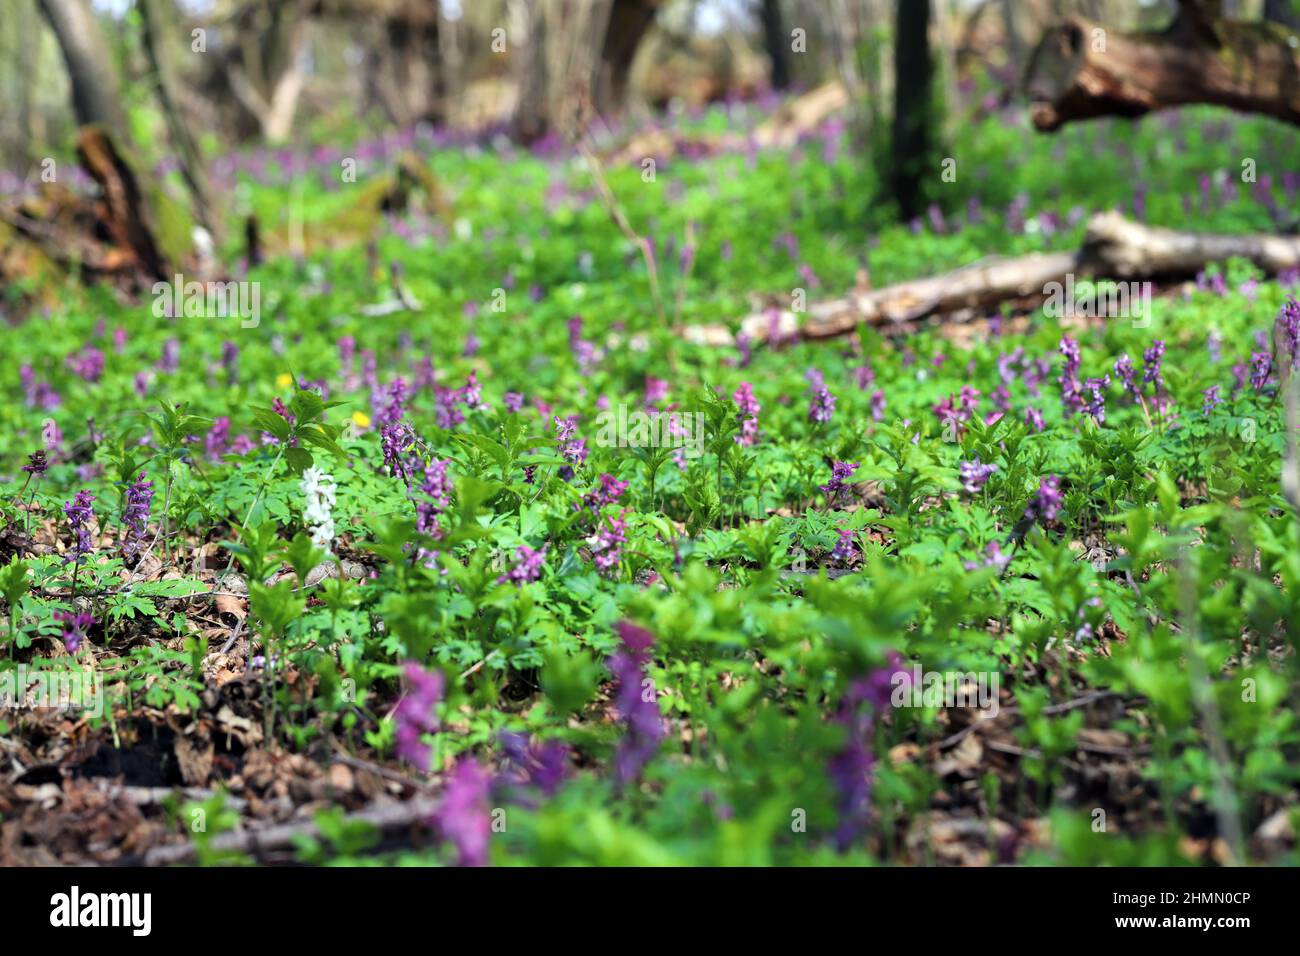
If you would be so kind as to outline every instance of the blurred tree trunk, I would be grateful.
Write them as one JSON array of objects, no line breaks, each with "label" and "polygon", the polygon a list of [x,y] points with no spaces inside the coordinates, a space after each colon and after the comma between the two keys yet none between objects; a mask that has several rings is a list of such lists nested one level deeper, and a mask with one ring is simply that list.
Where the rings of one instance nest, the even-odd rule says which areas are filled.
[{"label": "blurred tree trunk", "polygon": [[784,26],[780,6],[780,0],[761,0],[760,16],[764,39],[764,46],[770,62],[770,86],[776,90],[785,90],[790,86],[791,76],[791,39]]},{"label": "blurred tree trunk", "polygon": [[55,34],[64,57],[70,80],[74,113],[80,125],[101,125],[119,139],[125,139],[127,128],[118,81],[107,45],[87,0],[39,0],[41,10]]},{"label": "blurred tree trunk", "polygon": [[923,205],[923,181],[930,158],[932,137],[934,68],[929,41],[930,7],[928,0],[898,0],[896,10],[895,61],[895,88],[893,129],[892,190],[904,221],[919,215]]},{"label": "blurred tree trunk", "polygon": [[609,114],[621,109],[625,103],[631,67],[641,43],[657,16],[660,0],[614,0],[608,18],[601,49],[601,81],[597,86],[596,104],[601,113]]},{"label": "blurred tree trunk", "polygon": [[20,159],[24,162],[33,155],[36,147],[33,125],[33,96],[36,80],[34,67],[39,45],[30,39],[36,31],[37,25],[34,21],[34,8],[24,0],[15,15],[15,38],[17,42],[17,70],[15,75],[16,87],[14,98],[17,104],[17,125],[16,136],[21,143]]},{"label": "blurred tree trunk", "polygon": [[[168,26],[174,22],[174,16],[164,15],[164,0],[138,0],[137,8],[141,18],[143,46],[155,77],[157,97],[162,109],[176,153],[182,176],[190,193],[195,217],[205,227],[218,247],[225,235],[220,218],[215,212],[206,168],[194,136],[181,111],[177,96],[177,80],[167,53],[167,43],[162,39]],[[172,7],[168,13],[175,14]]]},{"label": "blurred tree trunk", "polygon": [[292,129],[299,97],[305,81],[304,60],[309,50],[310,26],[306,2],[279,2],[250,4],[236,15],[233,25],[238,43],[236,56],[230,61],[228,69],[230,89],[239,102],[257,121],[263,137],[267,142],[278,143],[287,139]]},{"label": "blurred tree trunk", "polygon": [[515,47],[513,65],[519,94],[512,125],[516,136],[527,143],[552,132],[568,136],[580,130],[593,107],[606,115],[618,111],[625,103],[631,64],[656,15],[661,0],[512,0],[508,9],[523,43]]}]

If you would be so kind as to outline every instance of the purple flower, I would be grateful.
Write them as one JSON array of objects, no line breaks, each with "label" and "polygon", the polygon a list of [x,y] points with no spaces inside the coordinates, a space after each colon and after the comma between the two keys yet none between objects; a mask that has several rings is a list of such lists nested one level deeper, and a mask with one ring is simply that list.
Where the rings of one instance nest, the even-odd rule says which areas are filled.
[{"label": "purple flower", "polygon": [[173,373],[179,368],[180,342],[176,338],[170,338],[164,342],[160,359],[158,363],[158,368],[165,373]]},{"label": "purple flower", "polygon": [[522,393],[514,392],[506,392],[503,398],[503,403],[508,410],[513,413],[517,413],[521,411],[526,397]]},{"label": "purple flower", "polygon": [[46,382],[37,380],[30,365],[24,364],[20,369],[20,377],[26,397],[27,406],[47,411],[59,406],[61,399],[57,392]]},{"label": "purple flower", "polygon": [[1083,410],[1088,415],[1099,425],[1104,424],[1105,420],[1105,395],[1103,390],[1110,385],[1110,377],[1107,375],[1101,378],[1089,378],[1084,384],[1091,397],[1085,401]]},{"label": "purple flower", "polygon": [[1221,386],[1215,384],[1203,390],[1204,401],[1203,406],[1203,414],[1207,416],[1221,403],[1220,391]]},{"label": "purple flower", "polygon": [[383,457],[383,466],[393,476],[402,476],[409,488],[412,476],[412,470],[418,467],[418,462],[407,462],[407,457],[416,444],[416,437],[410,426],[404,420],[386,422],[380,429],[381,448]]},{"label": "purple flower", "polygon": [[1135,369],[1130,357],[1125,353],[1118,358],[1114,365],[1114,371],[1121,381],[1126,392],[1136,400],[1140,398],[1141,390],[1135,381]]},{"label": "purple flower", "polygon": [[1143,383],[1154,384],[1157,390],[1163,385],[1162,372],[1162,362],[1166,348],[1164,340],[1155,340],[1151,346],[1144,351]]},{"label": "purple flower", "polygon": [[56,611],[54,615],[55,620],[64,625],[62,637],[66,648],[69,653],[75,653],[85,639],[87,630],[94,624],[93,616],[85,612],[75,613]]},{"label": "purple flower", "polygon": [[490,783],[489,775],[472,757],[462,756],[447,779],[442,800],[435,814],[434,821],[440,833],[455,846],[457,853],[457,866],[478,867],[488,865],[488,848],[491,832],[491,820],[488,802]]},{"label": "purple flower", "polygon": [[1207,336],[1206,343],[1207,351],[1211,362],[1217,364],[1221,359],[1221,353],[1222,339],[1217,331],[1212,330]]},{"label": "purple flower", "polygon": [[575,505],[575,510],[585,506],[594,514],[598,514],[605,505],[616,504],[628,487],[628,482],[618,480],[608,473],[601,473],[599,480],[599,484],[584,496],[581,505]]},{"label": "purple flower", "polygon": [[1063,336],[1059,344],[1059,350],[1066,360],[1057,381],[1062,391],[1062,403],[1067,417],[1074,414],[1084,407],[1078,375],[1081,362],[1079,343],[1068,336]]},{"label": "purple flower", "polygon": [[841,700],[835,720],[846,732],[846,742],[828,763],[827,773],[837,793],[839,820],[835,835],[835,842],[840,851],[846,850],[858,840],[869,822],[875,757],[872,745],[876,717],[890,703],[891,689],[896,685],[898,673],[906,675],[901,657],[891,651],[888,663],[865,677],[852,681]]},{"label": "purple flower", "polygon": [[860,555],[854,546],[856,532],[849,530],[839,530],[837,541],[831,553],[831,559],[844,564],[850,564],[857,560]]},{"label": "purple flower", "polygon": [[998,541],[994,540],[987,543],[985,550],[985,559],[981,562],[967,562],[965,566],[966,570],[973,570],[979,567],[992,567],[997,569],[999,573],[1007,567],[1013,556],[1002,551],[1001,546]]},{"label": "purple flower", "polygon": [[1045,428],[1045,420],[1041,412],[1031,406],[1026,408],[1025,421],[1038,432],[1042,432]]},{"label": "purple flower", "polygon": [[827,495],[828,504],[833,504],[844,491],[844,481],[850,478],[855,471],[861,466],[857,463],[834,461],[832,465],[832,475],[830,480],[827,484],[820,487],[821,491]]},{"label": "purple flower", "polygon": [[39,450],[30,454],[28,464],[22,466],[22,471],[36,477],[43,475],[48,468],[49,463],[45,451]]},{"label": "purple flower", "polygon": [[403,417],[407,388],[405,380],[398,376],[391,384],[385,393],[376,399],[372,425],[381,430],[386,426],[394,424]]},{"label": "purple flower", "polygon": [[228,384],[233,385],[237,383],[238,377],[238,362],[240,351],[236,343],[225,341],[222,348],[221,359],[221,364],[226,373]]},{"label": "purple flower", "polygon": [[1292,369],[1300,367],[1300,303],[1292,294],[1282,306],[1275,324],[1278,340],[1275,347],[1278,355],[1284,357],[1290,355]]},{"label": "purple flower", "polygon": [[1026,518],[1043,523],[1055,520],[1063,503],[1063,496],[1060,490],[1060,478],[1054,474],[1041,479],[1039,488],[1027,507],[1025,513]]},{"label": "purple flower", "polygon": [[996,464],[983,464],[977,456],[973,461],[963,461],[959,463],[959,471],[962,484],[965,490],[972,495],[979,492],[998,468]]},{"label": "purple flower", "polygon": [[94,383],[98,382],[103,372],[106,358],[101,350],[87,345],[79,352],[67,357],[67,365],[76,375],[88,382]]},{"label": "purple flower", "polygon": [[553,419],[560,445],[561,456],[569,463],[566,478],[571,477],[574,471],[586,461],[588,454],[585,441],[576,437],[576,415],[565,419],[557,417]]},{"label": "purple flower", "polygon": [[588,541],[596,567],[601,574],[612,576],[617,570],[622,558],[622,547],[626,542],[626,524],[624,518],[627,510],[623,510],[617,518],[607,516],[604,523]]},{"label": "purple flower", "polygon": [[887,403],[885,393],[881,390],[877,390],[873,392],[870,401],[870,408],[873,420],[878,422],[883,420]]},{"label": "purple flower", "polygon": [[230,419],[226,416],[222,416],[215,419],[212,426],[206,435],[204,441],[205,456],[212,461],[219,461],[228,450],[230,430]]},{"label": "purple flower", "polygon": [[395,729],[395,749],[398,757],[425,773],[430,769],[431,747],[423,742],[423,735],[435,733],[440,725],[435,710],[444,693],[445,679],[440,671],[426,671],[414,662],[406,662],[404,673],[407,690],[393,710]]},{"label": "purple flower", "polygon": [[[569,748],[565,743],[555,740],[539,743],[531,741],[522,734],[504,730],[498,737],[505,754],[505,769],[498,780],[513,790],[534,787],[546,797],[554,796],[567,775],[569,760]],[[530,802],[525,794],[523,802]]]},{"label": "purple flower", "polygon": [[740,353],[739,363],[739,367],[743,368],[747,367],[751,364],[753,355],[753,342],[751,337],[744,333],[739,333],[736,338],[736,344],[737,348]]},{"label": "purple flower", "polygon": [[809,418],[812,422],[823,424],[829,422],[833,416],[836,400],[829,390],[824,386],[816,389],[810,403]]},{"label": "purple flower", "polygon": [[654,406],[667,397],[669,385],[667,381],[648,376],[647,375],[645,383],[645,393],[644,402],[646,406]]},{"label": "purple flower", "polygon": [[462,393],[458,390],[435,386],[435,419],[438,427],[444,429],[451,429],[464,421],[464,416],[459,409]]},{"label": "purple flower", "polygon": [[1270,353],[1266,351],[1258,351],[1251,354],[1251,375],[1250,380],[1253,390],[1262,390],[1270,380],[1272,369],[1272,359]]},{"label": "purple flower", "polygon": [[72,555],[68,560],[79,561],[93,550],[91,535],[90,523],[94,515],[91,503],[96,499],[89,491],[83,490],[76,493],[73,499],[64,505],[64,511],[76,539]]},{"label": "purple flower", "polygon": [[610,657],[609,666],[618,684],[615,699],[615,708],[625,727],[625,734],[618,747],[615,757],[615,771],[618,784],[621,788],[635,780],[648,761],[656,754],[665,735],[665,730],[652,681],[645,677],[644,668],[649,662],[649,650],[655,637],[647,630],[625,620],[616,625],[623,648]]},{"label": "purple flower", "polygon": [[449,505],[453,488],[448,471],[451,461],[433,458],[425,465],[423,480],[420,488],[421,498],[416,504],[417,530],[421,533],[435,538],[440,537],[441,533],[439,518]]},{"label": "purple flower", "polygon": [[535,550],[526,545],[520,545],[515,551],[516,565],[496,580],[498,584],[508,582],[513,583],[519,586],[539,579],[545,559],[546,544],[541,549]]},{"label": "purple flower", "polygon": [[732,397],[738,408],[738,419],[740,427],[740,432],[735,439],[738,444],[748,447],[754,444],[757,436],[758,420],[757,416],[761,410],[761,406],[753,395],[752,385],[748,382],[741,382],[735,391]]},{"label": "purple flower", "polygon": [[145,535],[150,512],[153,493],[153,483],[146,480],[143,471],[126,492],[126,506],[123,516],[123,521],[126,527],[126,533],[123,543],[123,553],[127,558],[135,556]]}]

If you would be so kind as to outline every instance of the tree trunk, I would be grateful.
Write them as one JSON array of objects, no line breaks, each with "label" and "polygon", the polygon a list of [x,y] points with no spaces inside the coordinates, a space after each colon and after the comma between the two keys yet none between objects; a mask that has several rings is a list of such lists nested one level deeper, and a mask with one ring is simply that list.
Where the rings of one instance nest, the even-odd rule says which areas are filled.
[{"label": "tree trunk", "polygon": [[79,125],[100,125],[119,138],[123,137],[127,129],[118,82],[107,45],[87,0],[39,0],[41,10],[55,34],[66,63],[71,86],[74,112]]},{"label": "tree trunk", "polygon": [[760,15],[763,32],[765,49],[770,61],[770,86],[776,90],[784,90],[789,87],[791,79],[791,38],[787,33],[783,24],[779,0],[761,0]]},{"label": "tree trunk", "polygon": [[601,113],[609,114],[621,109],[625,103],[631,66],[642,41],[657,16],[658,0],[615,0],[611,10],[601,47],[601,76],[597,88],[596,104]]},{"label": "tree trunk", "polygon": [[929,39],[931,5],[929,0],[897,0],[895,51],[895,106],[893,122],[893,155],[892,188],[904,221],[919,215],[923,206],[922,186],[930,158],[933,115],[933,88],[934,70]]},{"label": "tree trunk", "polygon": [[1181,0],[1179,15],[1166,31],[1126,34],[1108,30],[1078,16],[1048,30],[1032,56],[1024,83],[1037,129],[1053,131],[1070,122],[1102,116],[1139,117],[1153,110],[1195,103],[1221,105],[1245,112],[1260,113],[1300,125],[1300,46],[1294,32],[1270,23],[1228,22],[1217,17],[1221,6],[1216,0]]},{"label": "tree trunk", "polygon": [[196,218],[212,237],[216,246],[220,247],[224,234],[220,218],[215,212],[206,168],[195,139],[181,112],[175,92],[177,82],[169,59],[165,53],[166,44],[160,40],[167,21],[163,17],[159,0],[140,0],[138,7],[141,17],[143,45],[156,79],[156,91],[177,155],[181,173],[190,193]]}]

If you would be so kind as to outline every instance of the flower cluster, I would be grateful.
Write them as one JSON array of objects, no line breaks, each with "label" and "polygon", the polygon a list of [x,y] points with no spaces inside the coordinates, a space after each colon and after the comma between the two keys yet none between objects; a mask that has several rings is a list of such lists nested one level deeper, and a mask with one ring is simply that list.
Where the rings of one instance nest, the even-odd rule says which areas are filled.
[{"label": "flower cluster", "polygon": [[963,461],[959,463],[959,472],[962,485],[967,493],[974,494],[980,491],[998,468],[996,464],[985,464],[977,457],[970,461]]},{"label": "flower cluster", "polygon": [[414,662],[408,662],[403,669],[408,690],[393,710],[396,755],[425,773],[430,769],[431,747],[423,741],[423,735],[435,733],[439,726],[436,709],[443,696],[446,681],[440,671],[426,671]]},{"label": "flower cluster", "polygon": [[599,484],[584,495],[581,504],[575,504],[575,509],[587,508],[595,516],[603,507],[610,504],[616,504],[628,488],[628,482],[616,479],[608,473],[601,473],[599,480]]},{"label": "flower cluster", "polygon": [[756,441],[758,426],[758,415],[761,410],[761,406],[754,396],[752,386],[749,382],[741,382],[733,394],[732,398],[738,409],[738,422],[741,430],[734,440],[739,444],[747,447],[753,445]]},{"label": "flower cluster", "polygon": [[828,504],[834,504],[842,494],[845,488],[844,482],[861,466],[857,463],[834,461],[832,465],[832,475],[830,481],[819,488],[827,496]]},{"label": "flower cluster", "polygon": [[809,410],[809,420],[818,424],[824,424],[830,422],[833,416],[836,402],[835,396],[830,392],[828,388],[823,385],[813,390]]},{"label": "flower cluster", "polygon": [[615,708],[625,727],[625,734],[618,747],[614,762],[617,782],[621,788],[635,780],[648,761],[656,754],[665,735],[665,731],[653,682],[645,677],[645,668],[649,662],[649,651],[655,637],[647,630],[625,620],[616,625],[623,648],[610,657],[609,666],[617,682]]},{"label": "flower cluster", "polygon": [[317,467],[310,467],[303,471],[300,484],[305,500],[303,512],[304,521],[311,530],[311,539],[314,545],[330,555],[335,535],[335,527],[332,513],[336,500],[336,486],[332,477]]},{"label": "flower cluster", "polygon": [[890,652],[887,665],[851,682],[841,700],[835,720],[845,731],[846,742],[828,763],[827,773],[837,793],[839,822],[835,834],[835,842],[840,851],[846,850],[860,838],[869,823],[875,758],[873,748],[875,720],[889,704],[892,689],[899,673],[906,677],[902,658],[895,652]]},{"label": "flower cluster", "polygon": [[556,416],[553,420],[560,446],[560,454],[569,464],[560,470],[560,476],[565,480],[572,478],[576,469],[586,462],[588,453],[585,440],[576,437],[576,415],[563,419]]},{"label": "flower cluster", "polygon": [[138,552],[146,531],[146,526],[150,515],[151,503],[154,494],[152,482],[145,480],[145,474],[141,472],[136,482],[130,485],[126,493],[126,506],[123,516],[123,521],[126,527],[126,533],[123,543],[123,554],[129,558],[134,557]]},{"label": "flower cluster", "polygon": [[849,530],[838,530],[837,535],[837,541],[831,553],[832,560],[845,564],[851,564],[861,556],[854,546],[856,532]]},{"label": "flower cluster", "polygon": [[89,491],[83,490],[76,493],[73,499],[65,504],[63,509],[75,538],[72,554],[68,560],[78,562],[93,550],[90,524],[94,516],[92,502],[96,499]]},{"label": "flower cluster", "polygon": [[1063,336],[1058,347],[1065,360],[1058,380],[1062,393],[1062,402],[1066,417],[1071,416],[1083,408],[1082,391],[1078,376],[1081,363],[1081,356],[1079,343],[1068,336]]},{"label": "flower cluster", "polygon": [[519,585],[538,580],[545,560],[546,550],[546,544],[539,549],[535,550],[526,545],[521,545],[516,548],[515,554],[516,564],[509,571],[497,578],[497,583],[504,583],[508,582]]},{"label": "flower cluster", "polygon": [[516,793],[516,799],[523,797],[523,802],[529,802],[527,796],[517,794],[524,788],[535,788],[543,795],[549,797],[554,795],[567,776],[569,757],[569,747],[561,741],[553,740],[542,743],[532,742],[522,734],[504,731],[498,737],[505,755],[504,768],[497,781]]},{"label": "flower cluster", "polygon": [[1063,504],[1063,496],[1060,490],[1060,478],[1054,474],[1041,479],[1039,488],[1027,506],[1025,513],[1025,517],[1034,521],[1047,522],[1055,520]]},{"label": "flower cluster", "polygon": [[480,867],[488,865],[488,850],[491,834],[491,821],[488,802],[491,779],[487,772],[472,757],[462,756],[447,779],[442,800],[434,816],[433,822],[443,837],[455,846],[457,853],[457,866]]},{"label": "flower cluster", "polygon": [[622,510],[617,518],[606,516],[605,522],[587,542],[593,554],[593,560],[599,572],[607,576],[612,576],[617,570],[622,558],[622,547],[626,542],[626,525],[625,518],[626,510]]},{"label": "flower cluster", "polygon": [[86,633],[94,623],[93,616],[85,612],[72,612],[56,611],[54,615],[55,620],[63,625],[62,637],[66,650],[70,653],[75,653],[86,638]]}]

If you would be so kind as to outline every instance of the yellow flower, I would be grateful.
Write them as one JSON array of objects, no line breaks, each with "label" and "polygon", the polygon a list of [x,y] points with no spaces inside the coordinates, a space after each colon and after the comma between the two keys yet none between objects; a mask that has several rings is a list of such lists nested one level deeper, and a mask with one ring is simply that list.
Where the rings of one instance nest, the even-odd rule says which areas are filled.
[{"label": "yellow flower", "polygon": [[371,421],[368,415],[361,411],[354,411],[351,416],[352,420],[358,427],[363,428],[368,427]]},{"label": "yellow flower", "polygon": [[291,375],[287,373],[281,373],[277,378],[276,383],[279,388],[284,388],[292,384],[293,379]]}]

